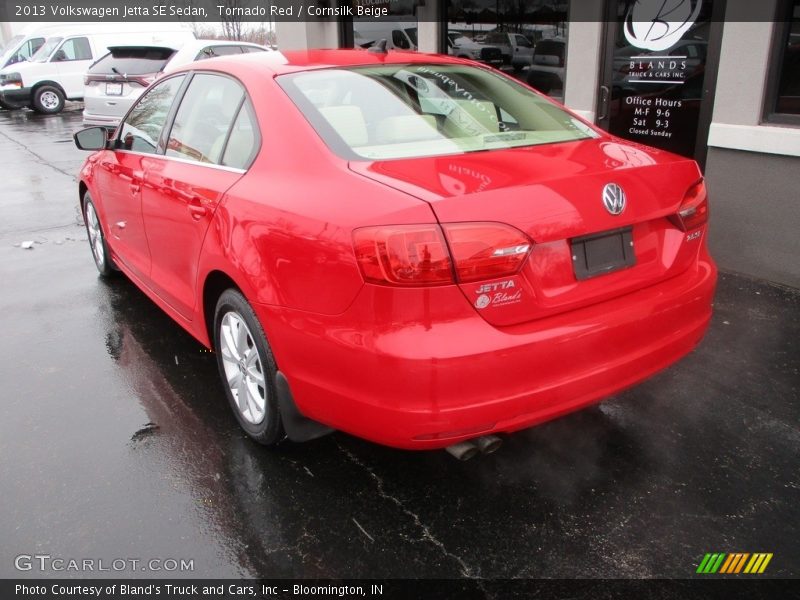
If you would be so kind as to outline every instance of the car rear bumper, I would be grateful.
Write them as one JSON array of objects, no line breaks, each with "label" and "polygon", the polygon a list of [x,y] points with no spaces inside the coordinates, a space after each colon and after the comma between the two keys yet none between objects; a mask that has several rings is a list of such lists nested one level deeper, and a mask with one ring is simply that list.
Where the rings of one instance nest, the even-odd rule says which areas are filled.
[{"label": "car rear bumper", "polygon": [[438,448],[481,435],[523,429],[591,404],[633,385],[673,363],[696,347],[709,325],[717,269],[706,255],[695,267],[678,276],[648,288],[606,302],[512,327],[499,328],[489,325],[454,287],[431,288],[425,292],[366,286],[344,315],[328,317],[263,305],[256,307],[268,333],[280,369],[286,374],[298,408],[305,415],[330,426],[385,445],[411,449]]}]

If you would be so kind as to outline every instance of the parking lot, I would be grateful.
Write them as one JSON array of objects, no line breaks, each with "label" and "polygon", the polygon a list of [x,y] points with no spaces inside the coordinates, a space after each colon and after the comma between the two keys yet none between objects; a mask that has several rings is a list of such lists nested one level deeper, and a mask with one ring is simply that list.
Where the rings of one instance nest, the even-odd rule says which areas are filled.
[{"label": "parking lot", "polygon": [[[678,578],[693,577],[701,558],[708,552],[767,552],[775,554],[763,577],[800,577],[800,292],[721,272],[711,330],[695,353],[643,384],[597,406],[506,438],[500,451],[462,464],[444,452],[406,452],[382,447],[339,433],[302,445],[285,442],[272,452],[250,441],[236,424],[220,387],[215,359],[122,276],[109,284],[98,278],[78,215],[76,174],[85,155],[73,146],[71,135],[82,124],[79,104],[61,114],[47,117],[26,110],[0,112],[0,162],[3,166],[0,230],[0,314],[3,417],[0,421],[0,547],[0,578],[62,576],[53,570],[16,570],[15,556],[40,553],[67,559],[191,561],[193,570],[171,570],[166,576],[301,578]],[[110,575],[165,576],[164,570],[127,568]]]}]

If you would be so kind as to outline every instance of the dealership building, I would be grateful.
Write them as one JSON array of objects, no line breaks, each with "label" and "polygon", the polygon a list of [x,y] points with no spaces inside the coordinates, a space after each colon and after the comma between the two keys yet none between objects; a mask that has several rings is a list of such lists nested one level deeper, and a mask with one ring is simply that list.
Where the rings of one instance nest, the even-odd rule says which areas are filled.
[{"label": "dealership building", "polygon": [[[661,0],[524,0],[358,0],[354,3],[386,10],[392,20],[378,20],[369,16],[343,16],[326,21],[275,22],[279,49],[367,46],[385,38],[389,47],[479,56],[483,47],[500,47],[509,71],[555,97],[586,118],[622,138],[694,157],[703,167],[711,196],[712,223],[709,244],[721,268],[800,288],[800,69],[800,0],[690,0],[665,3]],[[609,155],[610,164],[636,158]]]}]

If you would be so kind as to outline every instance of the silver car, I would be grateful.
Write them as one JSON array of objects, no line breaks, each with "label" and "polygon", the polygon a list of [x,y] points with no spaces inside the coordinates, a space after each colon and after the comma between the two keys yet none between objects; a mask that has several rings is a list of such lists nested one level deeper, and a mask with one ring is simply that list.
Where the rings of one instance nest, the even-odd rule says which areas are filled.
[{"label": "silver car", "polygon": [[88,126],[104,126],[114,129],[133,104],[150,84],[165,72],[191,62],[223,55],[270,51],[267,47],[256,44],[219,40],[192,40],[177,48],[157,46],[121,46],[109,48],[110,52],[94,63],[88,70],[85,76],[83,123]]}]

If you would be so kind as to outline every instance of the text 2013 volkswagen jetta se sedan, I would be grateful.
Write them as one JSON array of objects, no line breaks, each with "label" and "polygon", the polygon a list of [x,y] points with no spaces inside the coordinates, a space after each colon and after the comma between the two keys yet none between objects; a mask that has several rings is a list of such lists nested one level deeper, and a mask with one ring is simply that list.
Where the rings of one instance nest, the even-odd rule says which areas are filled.
[{"label": "text 2013 volkswagen jetta se sedan", "polygon": [[612,138],[536,92],[490,68],[459,59],[412,53],[338,50],[219,58],[192,65],[155,83],[130,110],[112,140],[96,127],[75,134],[78,146],[93,150],[80,173],[80,197],[96,265],[103,276],[118,268],[194,337],[215,350],[225,393],[241,426],[257,441],[272,445],[285,437],[305,440],[333,427],[383,444],[409,449],[493,447],[491,434],[517,430],[577,409],[643,380],[688,353],[701,340],[709,322],[717,271],[706,249],[707,195],[695,161]]}]

